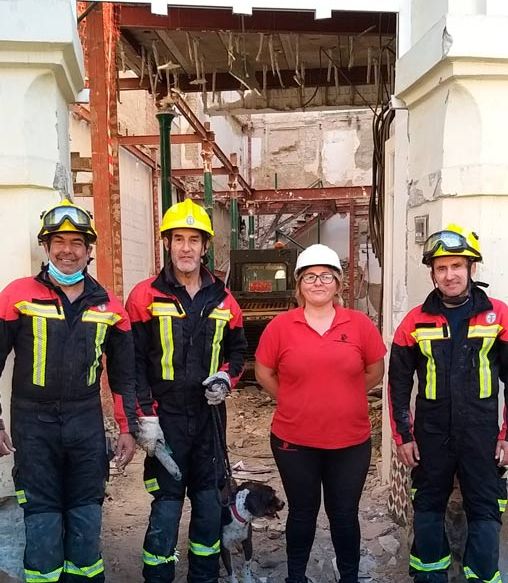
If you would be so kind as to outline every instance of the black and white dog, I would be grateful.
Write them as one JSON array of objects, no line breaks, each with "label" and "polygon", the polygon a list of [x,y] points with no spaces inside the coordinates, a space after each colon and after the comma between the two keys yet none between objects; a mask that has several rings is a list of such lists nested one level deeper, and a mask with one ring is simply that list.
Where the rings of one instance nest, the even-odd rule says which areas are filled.
[{"label": "black and white dog", "polygon": [[251,523],[254,518],[277,518],[277,512],[284,508],[285,503],[277,497],[275,490],[269,486],[253,482],[245,482],[234,488],[231,503],[223,508],[222,517],[221,556],[230,583],[239,583],[233,568],[231,553],[235,549],[243,548],[244,560],[242,571],[242,583],[253,583],[251,567],[251,561],[253,552],[252,539],[252,527]]}]

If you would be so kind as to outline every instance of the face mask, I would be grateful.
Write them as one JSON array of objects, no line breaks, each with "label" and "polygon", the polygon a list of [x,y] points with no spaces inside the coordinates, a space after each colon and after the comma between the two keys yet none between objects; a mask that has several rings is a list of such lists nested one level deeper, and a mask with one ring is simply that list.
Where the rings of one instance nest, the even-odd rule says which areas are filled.
[{"label": "face mask", "polygon": [[63,273],[49,260],[48,263],[48,274],[54,279],[61,285],[66,286],[70,286],[74,285],[78,283],[84,279],[84,275],[82,271],[79,271],[73,274],[68,275]]}]

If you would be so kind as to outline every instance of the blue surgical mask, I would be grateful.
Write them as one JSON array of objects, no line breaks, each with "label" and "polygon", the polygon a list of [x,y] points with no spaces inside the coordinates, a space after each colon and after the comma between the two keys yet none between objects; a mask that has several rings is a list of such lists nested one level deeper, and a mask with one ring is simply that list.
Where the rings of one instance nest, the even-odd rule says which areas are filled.
[{"label": "blue surgical mask", "polygon": [[61,285],[66,286],[70,286],[74,285],[78,283],[84,279],[84,275],[82,271],[79,271],[73,274],[63,274],[49,259],[48,264],[48,274],[54,279]]}]

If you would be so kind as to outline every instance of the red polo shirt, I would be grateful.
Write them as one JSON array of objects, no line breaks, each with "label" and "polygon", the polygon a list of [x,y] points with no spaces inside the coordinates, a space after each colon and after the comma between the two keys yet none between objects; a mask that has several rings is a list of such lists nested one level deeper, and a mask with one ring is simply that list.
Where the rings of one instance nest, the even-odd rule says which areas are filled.
[{"label": "red polo shirt", "polygon": [[256,353],[256,358],[262,365],[277,371],[279,383],[276,409],[272,423],[272,431],[279,438],[298,445],[329,449],[346,447],[364,442],[370,435],[370,425],[364,373],[366,366],[382,359],[386,352],[380,333],[370,319],[363,313],[337,306],[335,317],[329,330],[322,336],[307,324],[302,308],[297,308],[279,315],[268,324],[261,337]]}]

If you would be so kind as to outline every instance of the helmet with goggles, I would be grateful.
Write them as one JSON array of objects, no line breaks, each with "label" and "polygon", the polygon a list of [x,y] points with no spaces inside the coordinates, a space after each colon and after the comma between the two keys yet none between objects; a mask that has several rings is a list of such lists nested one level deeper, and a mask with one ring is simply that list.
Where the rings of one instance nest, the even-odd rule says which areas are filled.
[{"label": "helmet with goggles", "polygon": [[461,227],[455,224],[450,224],[444,230],[436,232],[429,236],[424,245],[422,262],[427,266],[431,266],[434,259],[438,257],[449,256],[463,256],[473,262],[482,261],[482,256],[480,250],[479,239],[477,234],[471,231],[467,231]]},{"label": "helmet with goggles", "polygon": [[83,234],[89,243],[94,243],[98,237],[94,227],[92,216],[90,212],[76,205],[69,200],[65,199],[41,214],[41,228],[38,234],[39,243],[46,241],[52,234],[64,232],[77,232]]}]

